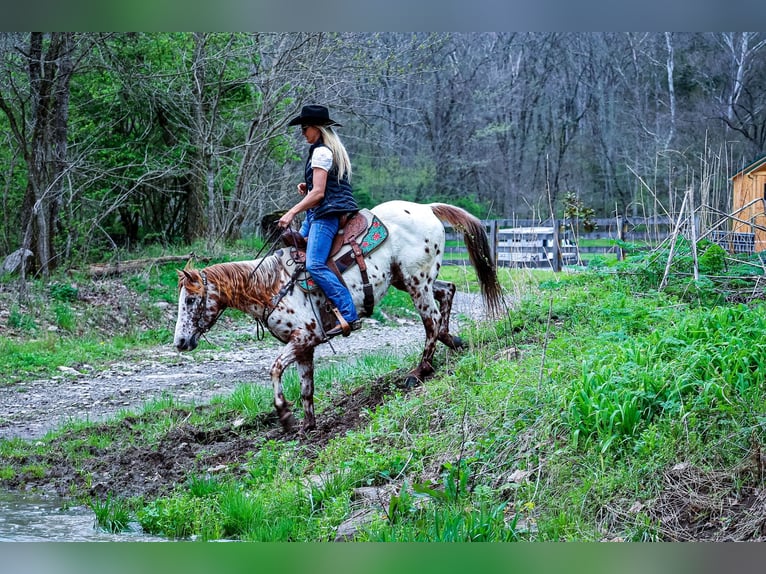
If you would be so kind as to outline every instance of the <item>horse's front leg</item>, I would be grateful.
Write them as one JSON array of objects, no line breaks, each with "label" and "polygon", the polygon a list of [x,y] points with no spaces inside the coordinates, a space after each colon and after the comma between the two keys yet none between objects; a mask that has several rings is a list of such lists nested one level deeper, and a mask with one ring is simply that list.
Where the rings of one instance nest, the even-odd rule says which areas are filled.
[{"label": "horse's front leg", "polygon": [[301,397],[304,416],[302,427],[302,433],[305,433],[316,428],[313,396],[314,392],[314,347],[310,347],[298,355],[296,359],[296,365],[298,370],[301,387]]},{"label": "horse's front leg", "polygon": [[296,360],[295,353],[295,348],[292,342],[286,345],[283,352],[276,358],[271,367],[270,372],[270,377],[272,382],[274,397],[274,405],[280,422],[285,430],[289,431],[293,429],[296,423],[295,418],[290,409],[292,403],[285,398],[283,390],[282,379],[282,375],[285,369]]}]

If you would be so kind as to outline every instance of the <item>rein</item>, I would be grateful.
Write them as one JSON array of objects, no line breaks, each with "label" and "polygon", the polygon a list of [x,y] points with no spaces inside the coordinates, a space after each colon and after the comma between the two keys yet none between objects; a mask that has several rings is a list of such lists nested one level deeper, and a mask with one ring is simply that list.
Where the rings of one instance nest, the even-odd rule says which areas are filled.
[{"label": "rein", "polygon": [[271,308],[264,307],[264,311],[261,320],[265,326],[271,314],[282,300],[286,296],[292,293],[298,280],[298,275],[305,270],[305,264],[299,263],[292,274],[288,282],[282,286],[277,294],[271,299]]},{"label": "rein", "polygon": [[255,259],[262,259],[250,273],[250,279],[252,279],[259,268],[263,263],[265,256],[262,258],[262,254],[268,247],[268,255],[272,254],[281,233],[280,228],[274,227],[268,236],[262,247],[260,249],[256,254]]}]

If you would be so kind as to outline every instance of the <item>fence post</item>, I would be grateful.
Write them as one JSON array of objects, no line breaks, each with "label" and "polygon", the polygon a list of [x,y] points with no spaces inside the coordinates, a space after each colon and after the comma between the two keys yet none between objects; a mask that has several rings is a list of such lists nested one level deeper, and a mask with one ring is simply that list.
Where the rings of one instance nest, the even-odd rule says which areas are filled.
[{"label": "fence post", "polygon": [[552,256],[553,272],[560,272],[562,268],[562,259],[560,245],[560,221],[553,217],[553,235]]},{"label": "fence post", "polygon": [[[617,237],[620,242],[624,242],[625,238],[625,226],[623,217],[618,214],[616,218],[617,228]],[[624,251],[621,245],[618,245],[617,254],[617,260],[620,261],[624,260]]]},{"label": "fence post", "polygon": [[493,219],[488,221],[489,227],[488,238],[489,242],[490,252],[492,253],[493,261],[497,266],[497,262],[498,228],[498,224],[497,220]]}]

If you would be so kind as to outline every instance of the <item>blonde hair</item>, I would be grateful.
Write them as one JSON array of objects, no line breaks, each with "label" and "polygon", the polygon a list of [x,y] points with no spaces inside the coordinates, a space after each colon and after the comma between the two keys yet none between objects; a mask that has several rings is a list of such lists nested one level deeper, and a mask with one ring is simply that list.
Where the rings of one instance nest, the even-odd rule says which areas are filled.
[{"label": "blonde hair", "polygon": [[345,177],[350,181],[351,180],[352,170],[350,159],[345,147],[337,134],[331,126],[316,126],[322,134],[323,143],[331,150],[334,163],[338,170],[338,175],[339,179]]}]

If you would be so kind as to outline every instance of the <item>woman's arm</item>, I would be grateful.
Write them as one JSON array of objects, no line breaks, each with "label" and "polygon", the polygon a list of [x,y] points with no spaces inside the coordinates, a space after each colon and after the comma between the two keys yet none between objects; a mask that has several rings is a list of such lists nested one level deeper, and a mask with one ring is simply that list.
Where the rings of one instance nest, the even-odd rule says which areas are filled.
[{"label": "woman's arm", "polygon": [[307,193],[303,198],[283,215],[278,222],[279,228],[288,228],[295,216],[320,204],[324,197],[328,172],[322,168],[314,167],[312,179],[313,183],[312,190]]}]

